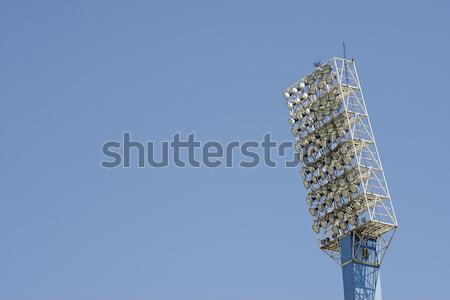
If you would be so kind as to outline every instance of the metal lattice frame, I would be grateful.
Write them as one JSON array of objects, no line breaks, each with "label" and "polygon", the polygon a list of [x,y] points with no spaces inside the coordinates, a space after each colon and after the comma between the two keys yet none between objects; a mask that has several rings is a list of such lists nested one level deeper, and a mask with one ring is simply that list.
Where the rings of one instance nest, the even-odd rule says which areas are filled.
[{"label": "metal lattice frame", "polygon": [[[354,60],[351,60],[335,57],[329,61],[337,75],[337,81],[344,97],[343,101],[348,121],[351,117],[357,119],[350,127],[351,140],[353,141],[353,149],[360,174],[367,173],[363,180],[363,191],[362,196],[365,208],[359,215],[359,224],[354,230],[361,240],[369,238],[377,238],[379,256],[378,263],[380,263],[392,239],[398,224],[381,162],[366,106],[359,78]],[[321,248],[327,252],[326,246]],[[346,93],[343,93],[344,90],[350,90]],[[359,142],[362,146],[358,147]]]}]

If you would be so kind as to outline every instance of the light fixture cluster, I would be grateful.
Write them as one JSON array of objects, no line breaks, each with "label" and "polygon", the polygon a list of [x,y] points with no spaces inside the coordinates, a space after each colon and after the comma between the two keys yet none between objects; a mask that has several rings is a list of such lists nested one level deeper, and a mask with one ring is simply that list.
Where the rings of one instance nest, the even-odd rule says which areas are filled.
[{"label": "light fixture cluster", "polygon": [[338,84],[336,74],[328,63],[317,67],[314,72],[286,90],[284,94],[290,114],[289,123],[292,128],[292,133],[296,139],[296,147],[302,166],[301,175],[303,179],[303,183],[308,192],[307,201],[310,213],[314,219],[312,227],[313,231],[318,234],[322,232],[326,237],[325,242],[344,234],[358,225],[358,213],[361,209],[363,201],[359,200],[362,192],[361,184],[362,180],[361,170],[355,161],[356,149],[355,142],[350,135],[350,126],[356,122],[355,115],[345,109],[343,99],[349,91],[349,87],[342,87]]}]

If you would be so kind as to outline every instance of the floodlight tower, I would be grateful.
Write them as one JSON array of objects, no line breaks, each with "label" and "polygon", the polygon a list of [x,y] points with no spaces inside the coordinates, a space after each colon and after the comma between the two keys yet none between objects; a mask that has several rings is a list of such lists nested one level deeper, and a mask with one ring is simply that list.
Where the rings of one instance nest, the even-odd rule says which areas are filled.
[{"label": "floodlight tower", "polygon": [[315,64],[315,70],[304,78],[289,87],[284,93],[290,113],[289,121],[296,141],[296,148],[302,168],[301,173],[307,193],[306,201],[313,219],[312,229],[318,236],[319,248],[340,264],[342,268],[345,300],[368,300],[381,299],[379,268],[397,227],[397,221],[371,126],[354,60],[334,57],[323,64]]}]

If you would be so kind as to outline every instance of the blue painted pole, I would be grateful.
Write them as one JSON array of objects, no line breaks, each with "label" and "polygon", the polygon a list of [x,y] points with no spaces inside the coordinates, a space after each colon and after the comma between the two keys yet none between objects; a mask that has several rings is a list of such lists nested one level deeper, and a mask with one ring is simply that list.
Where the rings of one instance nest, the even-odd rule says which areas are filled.
[{"label": "blue painted pole", "polygon": [[376,239],[370,239],[360,240],[356,234],[352,233],[340,240],[341,250],[341,260],[343,276],[344,294],[344,300],[381,300],[381,289],[379,279],[379,262],[377,250],[377,243]]}]

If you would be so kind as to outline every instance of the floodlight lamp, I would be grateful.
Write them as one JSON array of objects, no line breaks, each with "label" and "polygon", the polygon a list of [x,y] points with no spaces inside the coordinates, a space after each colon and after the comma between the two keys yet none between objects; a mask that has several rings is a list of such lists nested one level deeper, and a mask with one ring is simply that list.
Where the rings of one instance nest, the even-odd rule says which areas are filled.
[{"label": "floodlight lamp", "polygon": [[325,179],[327,175],[326,175],[324,171],[320,168],[319,170],[319,174],[320,178],[324,179],[324,177]]},{"label": "floodlight lamp", "polygon": [[339,161],[340,157],[340,155],[338,153],[334,152],[333,152],[331,153],[331,157],[335,163],[336,162]]},{"label": "floodlight lamp", "polygon": [[318,234],[320,231],[320,229],[318,225],[317,224],[313,224],[312,228],[315,233]]},{"label": "floodlight lamp", "polygon": [[293,114],[297,119],[303,119],[304,115],[303,114],[300,110],[296,110]]},{"label": "floodlight lamp", "polygon": [[352,206],[352,207],[355,211],[359,211],[362,207],[360,203],[356,201],[354,202],[353,202],[351,206]]},{"label": "floodlight lamp", "polygon": [[307,147],[309,144],[309,140],[308,142],[305,138],[305,140],[301,140],[300,143],[303,145],[301,146]]},{"label": "floodlight lamp", "polygon": [[345,165],[349,165],[351,163],[352,157],[345,156],[343,159],[343,161]]},{"label": "floodlight lamp", "polygon": [[318,79],[322,78],[323,74],[322,70],[320,69],[316,69],[313,74],[313,75],[315,79]]},{"label": "floodlight lamp", "polygon": [[339,226],[335,225],[332,227],[332,232],[337,235],[339,234]]},{"label": "floodlight lamp", "polygon": [[317,119],[318,120],[322,120],[324,116],[325,116],[323,112],[319,111],[318,113],[317,111],[317,117],[316,115]]},{"label": "floodlight lamp", "polygon": [[322,70],[324,74],[330,74],[332,70],[331,66],[328,64],[326,64],[322,66]]},{"label": "floodlight lamp", "polygon": [[336,217],[334,213],[328,215],[328,219],[329,223],[330,223],[334,224],[336,220]]},{"label": "floodlight lamp", "polygon": [[319,190],[318,193],[319,195],[320,193],[321,197],[326,197],[328,195],[329,191],[326,189],[324,190]]},{"label": "floodlight lamp", "polygon": [[341,105],[339,102],[334,102],[333,104],[332,102],[331,108],[332,110],[337,111],[340,109]]},{"label": "floodlight lamp", "polygon": [[346,198],[348,198],[350,195],[349,191],[345,189],[342,191],[342,196]]},{"label": "floodlight lamp", "polygon": [[333,183],[332,185],[331,183],[330,189],[331,187],[331,191],[335,193],[338,189],[337,185]]},{"label": "floodlight lamp", "polygon": [[318,211],[323,212],[325,208],[323,204],[319,204],[317,207]]},{"label": "floodlight lamp", "polygon": [[346,206],[344,210],[347,214],[353,214],[353,211],[351,207],[350,206]]},{"label": "floodlight lamp", "polygon": [[329,93],[327,97],[327,99],[331,102],[336,100],[336,95],[332,92],[333,93]]},{"label": "floodlight lamp", "polygon": [[341,222],[339,225],[340,229],[345,230],[349,229],[348,228],[347,223],[345,222]]},{"label": "floodlight lamp", "polygon": [[321,90],[325,89],[326,85],[326,82],[324,81],[320,81],[318,85],[318,88]]},{"label": "floodlight lamp", "polygon": [[345,155],[347,153],[348,149],[345,147],[341,147],[338,151],[340,154]]},{"label": "floodlight lamp", "polygon": [[327,165],[327,172],[332,175],[333,173],[334,175],[335,168],[333,166],[329,165],[328,167]]},{"label": "floodlight lamp", "polygon": [[320,104],[322,107],[326,107],[324,106],[328,105],[328,99],[325,97],[321,97],[320,100]]},{"label": "floodlight lamp", "polygon": [[341,199],[341,195],[338,193],[336,193],[333,197],[333,201],[338,204],[339,204]]},{"label": "floodlight lamp", "polygon": [[315,81],[314,77],[312,76],[314,75],[308,75],[307,77],[306,75],[305,82],[306,84],[310,85],[314,83]]}]

